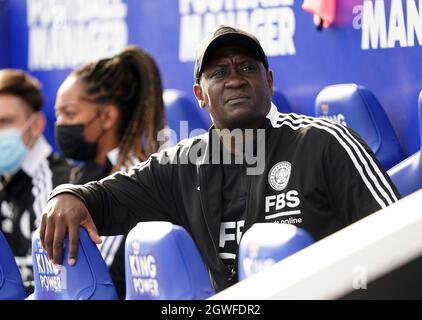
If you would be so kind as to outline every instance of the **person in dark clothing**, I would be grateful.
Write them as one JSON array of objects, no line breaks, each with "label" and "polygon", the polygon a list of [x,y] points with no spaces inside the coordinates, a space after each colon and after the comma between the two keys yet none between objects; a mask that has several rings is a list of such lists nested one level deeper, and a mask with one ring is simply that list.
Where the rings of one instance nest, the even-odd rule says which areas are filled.
[{"label": "person in dark clothing", "polygon": [[45,127],[45,117],[41,110],[43,103],[40,84],[35,78],[20,70],[12,69],[2,69],[0,73],[0,229],[4,234],[13,252],[25,286],[29,295],[33,290],[33,278],[31,248],[31,234],[39,226],[42,209],[47,202],[50,192],[58,185],[69,182],[71,166],[65,160],[55,153],[42,134]]},{"label": "person in dark clothing", "polygon": [[207,134],[182,141],[174,147],[162,150],[126,173],[119,172],[98,182],[76,187],[64,186],[55,189],[45,209],[40,230],[41,240],[50,257],[59,264],[63,259],[62,240],[69,229],[70,245],[68,259],[70,266],[77,260],[78,227],[85,227],[93,241],[100,242],[98,234],[113,234],[128,231],[141,221],[164,220],[183,226],[192,236],[209,270],[215,289],[219,291],[235,283],[239,242],[243,233],[255,223],[260,222],[293,224],[308,231],[317,241],[358,220],[397,201],[400,197],[390,179],[366,144],[351,130],[329,121],[295,114],[280,114],[271,101],[273,90],[273,75],[264,51],[255,36],[241,30],[227,26],[221,26],[199,46],[195,68],[195,83],[193,89],[200,106],[208,110],[214,123]]},{"label": "person in dark clothing", "polygon": [[[83,161],[82,165],[73,170],[70,182],[74,184],[81,184],[99,180],[120,169],[124,170],[145,159],[159,148],[159,143],[156,139],[158,131],[164,127],[164,110],[160,74],[153,58],[141,48],[130,46],[111,58],[101,59],[80,67],[69,75],[58,90],[56,101],[56,140],[59,147],[66,157],[75,160]],[[124,248],[125,244],[125,235],[104,237],[99,249],[109,269],[120,298],[125,298]]]}]

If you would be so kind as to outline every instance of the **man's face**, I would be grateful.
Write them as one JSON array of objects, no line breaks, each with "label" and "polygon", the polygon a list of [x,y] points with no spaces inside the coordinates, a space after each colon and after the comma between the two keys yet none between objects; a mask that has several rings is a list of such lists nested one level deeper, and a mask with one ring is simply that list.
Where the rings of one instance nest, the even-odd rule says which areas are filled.
[{"label": "man's face", "polygon": [[221,129],[226,128],[231,130],[236,128],[245,129],[258,127],[269,111],[271,103],[271,97],[273,93],[273,79],[271,71],[266,71],[263,63],[258,60],[254,57],[245,49],[241,47],[224,47],[217,50],[210,58],[201,76],[200,84],[194,84],[194,92],[201,105],[207,108],[213,119],[216,128]]},{"label": "man's face", "polygon": [[[0,94],[0,129],[20,128],[24,128],[28,121],[32,113],[31,114],[30,108],[26,105],[25,101],[18,97],[13,95],[7,94]],[[28,145],[32,135],[31,128],[32,126],[25,128],[26,129],[23,134],[23,142]]]}]

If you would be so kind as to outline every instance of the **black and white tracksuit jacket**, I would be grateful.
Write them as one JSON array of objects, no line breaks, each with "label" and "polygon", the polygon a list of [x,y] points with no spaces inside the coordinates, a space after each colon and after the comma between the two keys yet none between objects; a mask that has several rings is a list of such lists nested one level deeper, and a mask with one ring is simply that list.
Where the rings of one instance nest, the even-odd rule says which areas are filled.
[{"label": "black and white tracksuit jacket", "polygon": [[25,156],[21,165],[21,169],[17,172],[9,179],[4,179],[0,185],[0,228],[7,240],[11,248],[14,255],[25,285],[30,293],[32,290],[33,274],[31,248],[31,239],[32,233],[39,225],[43,208],[46,204],[49,196],[53,188],[61,184],[69,182],[71,166],[66,160],[53,152],[52,148],[42,135],[35,143]]},{"label": "black and white tracksuit jacket", "polygon": [[[324,119],[320,119],[294,114],[280,114],[273,104],[262,126],[265,131],[265,151],[258,155],[265,164],[263,174],[246,176],[247,196],[242,233],[256,222],[289,223],[306,230],[318,240],[376,211],[386,207],[399,199],[399,193],[368,147],[353,131]],[[100,233],[107,235],[126,233],[140,221],[165,220],[183,226],[193,237],[212,276],[216,290],[222,290],[236,281],[236,275],[223,262],[219,255],[219,244],[221,217],[221,205],[222,165],[209,163],[212,141],[216,136],[212,128],[207,134],[182,141],[175,146],[152,155],[148,160],[135,167],[128,173],[119,172],[98,182],[76,187],[64,186],[55,190],[52,196],[69,191],[85,202]],[[188,163],[181,160],[190,155]]]}]

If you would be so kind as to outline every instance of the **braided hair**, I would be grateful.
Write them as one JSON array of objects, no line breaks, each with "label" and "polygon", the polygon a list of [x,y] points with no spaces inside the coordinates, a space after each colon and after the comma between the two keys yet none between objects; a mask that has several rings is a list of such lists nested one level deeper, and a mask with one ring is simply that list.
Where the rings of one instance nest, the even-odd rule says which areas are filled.
[{"label": "braided hair", "polygon": [[148,53],[136,46],[129,46],[123,52],[110,58],[103,59],[90,63],[75,70],[73,74],[80,78],[86,85],[86,93],[98,105],[111,103],[116,105],[120,112],[122,120],[119,127],[120,149],[118,161],[113,170],[119,170],[123,165],[126,169],[132,154],[142,161],[147,159],[149,155],[157,151],[160,145],[156,138],[159,130],[164,127],[165,115],[160,74],[156,63]]}]

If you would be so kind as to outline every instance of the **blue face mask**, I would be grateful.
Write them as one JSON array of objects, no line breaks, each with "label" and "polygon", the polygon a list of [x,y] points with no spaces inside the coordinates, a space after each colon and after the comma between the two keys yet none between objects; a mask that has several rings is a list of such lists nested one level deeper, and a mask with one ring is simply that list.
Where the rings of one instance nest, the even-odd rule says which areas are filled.
[{"label": "blue face mask", "polygon": [[27,147],[25,145],[22,140],[23,128],[9,128],[7,129],[0,129],[0,175],[9,174],[13,174],[17,172],[20,168],[24,157],[27,151]]}]

